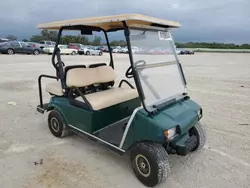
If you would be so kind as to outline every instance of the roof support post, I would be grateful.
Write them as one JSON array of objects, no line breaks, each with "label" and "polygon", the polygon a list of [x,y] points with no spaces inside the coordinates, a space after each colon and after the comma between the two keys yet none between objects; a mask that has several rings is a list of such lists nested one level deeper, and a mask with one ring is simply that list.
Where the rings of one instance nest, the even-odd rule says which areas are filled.
[{"label": "roof support post", "polygon": [[132,72],[137,89],[139,96],[141,100],[143,106],[146,112],[150,113],[147,109],[144,102],[145,96],[143,92],[142,86],[139,78],[138,72],[135,70],[133,56],[131,47],[130,36],[130,31],[125,21],[123,21],[124,33],[126,40],[129,56],[130,61],[132,70]]}]

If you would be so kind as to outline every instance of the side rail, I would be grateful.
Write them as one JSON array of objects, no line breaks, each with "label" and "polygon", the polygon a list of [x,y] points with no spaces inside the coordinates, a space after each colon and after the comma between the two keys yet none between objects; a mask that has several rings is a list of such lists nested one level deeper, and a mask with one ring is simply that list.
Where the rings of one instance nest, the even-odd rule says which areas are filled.
[{"label": "side rail", "polygon": [[38,79],[39,95],[39,99],[40,103],[37,107],[37,111],[41,113],[45,113],[43,112],[45,111],[43,102],[42,89],[41,82],[42,78],[49,78],[58,80],[59,79],[55,76],[47,75],[40,75]]}]

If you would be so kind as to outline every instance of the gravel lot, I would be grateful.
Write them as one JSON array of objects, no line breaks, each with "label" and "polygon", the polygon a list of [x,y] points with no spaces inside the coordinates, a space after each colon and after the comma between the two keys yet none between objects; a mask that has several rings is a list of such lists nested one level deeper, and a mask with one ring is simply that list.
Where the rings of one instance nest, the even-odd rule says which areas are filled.
[{"label": "gravel lot", "polygon": [[[37,77],[42,73],[51,74],[55,72],[50,62],[51,56],[43,55],[38,56],[28,55],[0,55],[0,111],[1,115],[0,132],[0,184],[0,188],[53,188],[129,188],[137,188],[144,187],[133,174],[129,164],[128,156],[120,156],[100,144],[78,136],[73,136],[62,139],[54,138],[47,127],[47,116],[36,113],[36,106],[39,102],[38,97]],[[213,188],[217,187],[224,188],[246,188],[250,186],[250,65],[250,54],[208,53],[198,53],[193,56],[180,56],[187,79],[190,96],[204,107],[204,116],[202,122],[207,126],[208,141],[204,149],[197,153],[185,157],[171,156],[172,171],[167,182],[158,186],[172,188]],[[62,56],[65,64],[72,64],[108,62],[109,58],[107,54],[101,57],[83,56]],[[117,72],[120,72],[119,79],[123,77],[128,65],[126,55],[115,55]],[[35,165],[34,162],[43,160],[43,165]],[[7,103],[15,101],[16,105],[11,105]],[[44,98],[49,99],[47,93]],[[117,62],[122,59],[123,63]]]}]

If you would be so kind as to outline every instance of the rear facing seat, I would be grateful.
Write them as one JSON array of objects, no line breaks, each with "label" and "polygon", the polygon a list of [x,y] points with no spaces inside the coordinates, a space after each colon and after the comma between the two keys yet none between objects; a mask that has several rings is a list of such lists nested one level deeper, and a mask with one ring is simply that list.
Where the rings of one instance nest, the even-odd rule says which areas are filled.
[{"label": "rear facing seat", "polygon": [[[95,84],[105,83],[114,81],[116,77],[114,70],[109,66],[98,66],[100,67],[92,68],[78,68],[69,70],[67,74],[66,81],[66,85],[71,88],[72,87],[83,87]],[[136,89],[132,89],[128,87],[121,88],[117,87],[119,88],[111,88],[107,90],[97,92],[85,95],[84,95],[91,106],[93,110],[100,110],[120,103],[131,100],[138,97],[138,94]],[[80,96],[75,99],[81,102],[84,102],[83,98]]]},{"label": "rear facing seat", "polygon": [[45,90],[49,93],[53,95],[59,96],[63,96],[63,90],[62,92],[61,82],[57,81],[57,82],[48,83],[45,87]]},{"label": "rear facing seat", "polygon": [[[59,96],[63,96],[63,90],[62,92],[61,82],[59,81],[54,82],[49,83],[45,86],[45,90],[49,93],[53,95]],[[66,81],[66,77],[68,70],[78,68],[86,68],[86,66],[84,65],[72,65],[65,67],[64,72],[65,76],[64,78]]]}]

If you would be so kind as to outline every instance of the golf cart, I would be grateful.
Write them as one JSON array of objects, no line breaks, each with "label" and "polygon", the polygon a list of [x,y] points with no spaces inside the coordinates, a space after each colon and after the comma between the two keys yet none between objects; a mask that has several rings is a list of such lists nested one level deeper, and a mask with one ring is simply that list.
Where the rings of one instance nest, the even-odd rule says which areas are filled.
[{"label": "golf cart", "polygon": [[[136,14],[123,15],[89,18],[40,24],[37,28],[59,30],[58,36],[52,57],[52,64],[56,71],[56,76],[40,75],[38,79],[40,103],[36,109],[41,113],[48,112],[48,126],[53,135],[57,137],[63,137],[72,132],[81,133],[108,146],[121,154],[129,152],[133,171],[139,180],[146,186],[154,186],[166,179],[170,169],[168,154],[186,155],[198,150],[204,146],[206,137],[204,128],[199,121],[202,117],[202,108],[188,96],[186,82],[181,65],[176,54],[174,42],[170,30],[180,27],[179,23]],[[89,65],[81,64],[66,66],[61,59],[59,46],[62,30],[69,30],[80,31],[82,35],[90,35],[94,32],[103,32],[109,49],[110,62]],[[107,32],[123,31],[125,36],[128,50],[129,65],[125,75],[127,79],[116,81],[115,64],[110,47]],[[43,103],[41,78],[54,78],[54,82],[48,83],[45,89],[51,96],[49,103]],[[141,49],[140,53],[133,53],[131,46],[136,46]],[[162,53],[154,53],[156,48]]]}]

